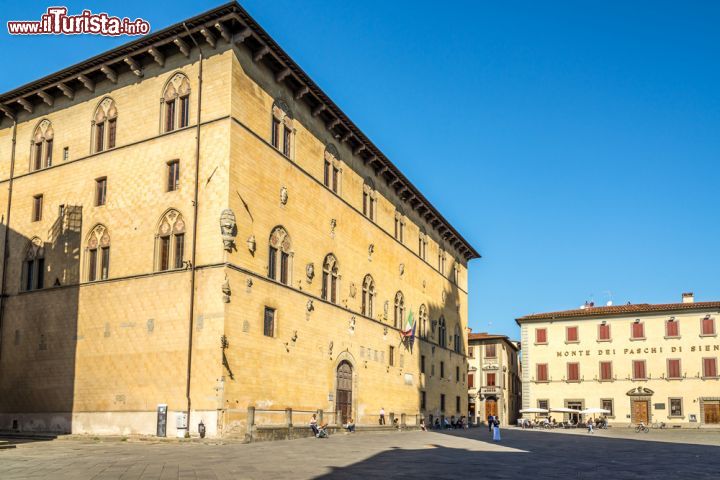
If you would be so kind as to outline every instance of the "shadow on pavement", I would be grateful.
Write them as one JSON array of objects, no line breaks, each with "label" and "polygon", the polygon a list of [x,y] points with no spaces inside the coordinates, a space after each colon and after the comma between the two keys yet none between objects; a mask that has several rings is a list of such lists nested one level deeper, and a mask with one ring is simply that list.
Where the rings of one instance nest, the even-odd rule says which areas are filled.
[{"label": "shadow on pavement", "polygon": [[[412,478],[555,479],[705,479],[720,479],[720,447],[610,438],[555,435],[540,436],[527,432],[507,430],[502,432],[502,440],[498,445],[528,452],[477,451],[429,444],[427,448],[409,450],[398,448],[388,450],[360,462],[344,467],[332,467],[332,472],[316,478]],[[493,444],[487,430],[478,428],[467,431],[443,431],[437,432]]]}]

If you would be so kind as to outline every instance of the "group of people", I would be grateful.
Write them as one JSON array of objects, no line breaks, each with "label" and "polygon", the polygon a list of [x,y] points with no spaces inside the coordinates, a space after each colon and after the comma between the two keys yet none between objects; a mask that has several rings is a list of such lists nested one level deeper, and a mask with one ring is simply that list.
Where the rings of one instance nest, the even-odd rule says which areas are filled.
[{"label": "group of people", "polygon": [[590,418],[585,421],[571,419],[566,422],[557,422],[552,416],[538,420],[532,420],[525,418],[518,419],[518,426],[525,428],[533,428],[537,427],[548,428],[564,428],[587,427],[589,433],[593,433],[595,428],[607,428],[608,424],[607,419],[602,416],[596,419]]},{"label": "group of people", "polygon": [[[458,429],[467,428],[467,423],[466,418],[464,415],[456,419],[454,415],[449,418],[443,416],[442,423],[440,418],[435,418],[433,425],[433,429]],[[424,427],[424,419],[422,419],[422,424]]]}]

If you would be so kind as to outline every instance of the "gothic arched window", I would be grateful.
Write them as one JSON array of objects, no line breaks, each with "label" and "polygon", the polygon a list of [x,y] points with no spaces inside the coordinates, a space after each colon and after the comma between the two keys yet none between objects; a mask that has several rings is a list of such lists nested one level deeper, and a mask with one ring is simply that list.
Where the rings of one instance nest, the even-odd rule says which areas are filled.
[{"label": "gothic arched window", "polygon": [[45,261],[44,258],[44,243],[38,237],[34,237],[28,244],[23,261],[22,277],[21,282],[22,286],[22,290],[27,291],[44,288]]},{"label": "gothic arched window", "polygon": [[324,185],[335,193],[340,195],[341,177],[341,171],[342,173],[341,163],[338,150],[333,144],[328,144],[324,153]]},{"label": "gothic arched window", "polygon": [[184,245],[185,233],[185,224],[181,214],[177,210],[171,209],[164,214],[158,226],[156,237],[156,246],[155,250],[156,254],[155,267],[156,271],[163,271],[183,268]]},{"label": "gothic arched window", "polygon": [[368,317],[372,318],[374,313],[375,289],[375,283],[371,275],[367,274],[364,278],[362,288],[362,314]]},{"label": "gothic arched window", "polygon": [[427,338],[427,330],[428,316],[426,307],[423,303],[419,309],[418,319],[419,331],[419,336],[422,338]]},{"label": "gothic arched window", "polygon": [[54,133],[50,120],[44,119],[39,123],[34,132],[31,143],[31,170],[37,170],[51,166],[52,164],[53,140]]},{"label": "gothic arched window", "polygon": [[462,347],[460,331],[460,328],[457,324],[455,327],[453,339],[453,347],[455,352],[458,353],[462,353]]},{"label": "gothic arched window", "polygon": [[395,296],[394,311],[394,326],[401,329],[405,311],[404,297],[401,291],[398,291]]},{"label": "gothic arched window", "polygon": [[277,99],[273,105],[272,109],[271,132],[271,142],[273,146],[284,154],[287,158],[292,158],[292,144],[294,128],[293,127],[293,114],[286,102]]},{"label": "gothic arched window", "polygon": [[441,316],[438,323],[438,331],[439,335],[438,340],[438,344],[442,347],[447,347],[447,331],[445,317]]},{"label": "gothic arched window", "polygon": [[363,187],[363,215],[372,221],[376,221],[377,201],[377,194],[375,188],[374,182],[370,178],[366,178]]},{"label": "gothic arched window", "polygon": [[190,83],[187,77],[181,73],[176,73],[167,83],[162,95],[162,109],[161,109],[163,132],[169,132],[179,128],[183,128],[189,126],[190,87]]},{"label": "gothic arched window", "polygon": [[322,298],[333,303],[337,303],[338,282],[339,278],[338,267],[338,263],[336,257],[332,254],[328,254],[325,258],[323,265]]},{"label": "gothic arched window", "polygon": [[109,276],[110,246],[110,237],[106,227],[100,224],[93,228],[88,236],[86,246],[87,259],[86,261],[87,281],[106,280]]},{"label": "gothic arched window", "polygon": [[292,257],[291,250],[291,240],[286,230],[283,227],[279,226],[274,228],[269,239],[268,274],[269,278],[280,282],[286,285],[290,284],[291,280],[290,276],[291,268],[290,262]]},{"label": "gothic arched window", "polygon": [[95,111],[92,123],[93,149],[94,152],[101,152],[108,149],[114,148],[116,144],[117,122],[118,112],[114,100],[106,96],[98,105]]}]

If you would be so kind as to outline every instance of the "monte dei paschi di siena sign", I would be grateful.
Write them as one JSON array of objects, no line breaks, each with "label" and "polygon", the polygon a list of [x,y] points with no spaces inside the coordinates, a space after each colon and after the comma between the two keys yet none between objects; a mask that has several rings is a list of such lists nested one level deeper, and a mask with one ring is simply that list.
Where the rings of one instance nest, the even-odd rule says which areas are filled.
[{"label": "monte dei paschi di siena sign", "polygon": [[[592,356],[594,350],[597,356],[606,356],[622,354],[623,355],[650,354],[663,354],[663,347],[639,347],[637,348],[624,348],[619,354],[617,349],[599,349],[595,350],[591,349],[557,351],[557,357],[587,357]],[[720,351],[720,343],[713,345],[705,345],[691,346],[685,349],[686,352],[703,352]],[[665,353],[683,353],[683,346],[673,346],[665,349]]]}]

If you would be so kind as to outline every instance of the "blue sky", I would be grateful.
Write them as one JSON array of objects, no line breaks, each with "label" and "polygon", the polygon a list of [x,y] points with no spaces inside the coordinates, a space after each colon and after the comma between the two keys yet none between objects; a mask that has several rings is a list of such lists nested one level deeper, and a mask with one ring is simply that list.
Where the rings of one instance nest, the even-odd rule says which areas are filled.
[{"label": "blue sky", "polygon": [[[476,331],[492,331],[518,337],[514,318],[529,313],[577,307],[588,299],[601,303],[676,302],[683,291],[694,291],[698,300],[720,300],[720,28],[720,2],[527,2],[327,1],[249,0],[241,3],[484,256],[470,264],[470,326]],[[37,18],[50,3],[0,2],[3,26],[0,38],[5,68],[0,71],[0,92],[9,90],[129,40],[94,37],[8,37],[4,21]],[[64,2],[74,14],[85,8],[114,15],[148,19],[154,31],[220,4],[200,1],[154,2],[127,0],[121,2]]]}]

